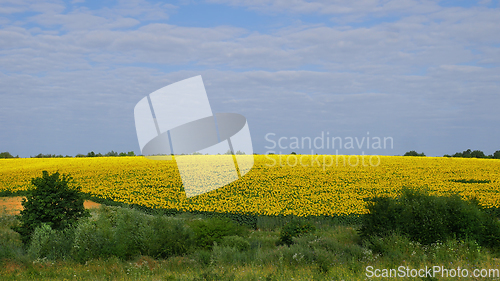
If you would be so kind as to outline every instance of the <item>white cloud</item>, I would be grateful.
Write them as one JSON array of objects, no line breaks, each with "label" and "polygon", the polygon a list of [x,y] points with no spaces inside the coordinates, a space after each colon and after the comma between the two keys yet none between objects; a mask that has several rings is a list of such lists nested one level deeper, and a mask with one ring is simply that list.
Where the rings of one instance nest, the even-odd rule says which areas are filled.
[{"label": "white cloud", "polygon": [[[313,135],[327,129],[339,134],[382,133],[428,145],[429,139],[435,137],[436,144],[425,153],[452,153],[467,143],[468,139],[457,141],[452,150],[446,142],[461,135],[454,128],[476,128],[486,138],[499,138],[498,132],[485,133],[489,124],[500,121],[496,106],[500,101],[498,94],[500,77],[499,16],[498,9],[438,7],[434,2],[423,2],[412,9],[413,1],[365,1],[363,6],[344,1],[226,1],[222,2],[273,12],[327,14],[338,17],[338,24],[297,24],[270,31],[258,31],[230,26],[194,27],[179,26],[167,20],[176,7],[141,1],[120,2],[115,8],[93,10],[83,7],[65,7],[56,1],[46,6],[29,1],[4,3],[11,13],[18,11],[35,11],[40,14],[27,18],[6,16],[4,26],[0,28],[0,80],[2,101],[0,119],[7,133],[0,136],[0,143],[21,149],[18,139],[37,133],[44,135],[46,145],[54,141],[66,149],[61,151],[47,150],[41,146],[30,148],[28,143],[21,147],[32,154],[45,153],[73,154],[95,150],[92,145],[118,142],[125,147],[136,144],[131,111],[136,102],[145,95],[163,86],[202,73],[215,112],[239,112],[248,117],[251,131],[256,133],[256,149],[263,148],[263,134],[270,131]],[[375,22],[365,25],[356,23],[391,14],[398,15],[395,20]],[[69,135],[79,136],[77,145],[64,145],[72,140]],[[71,134],[64,134],[53,127],[66,127]],[[13,148],[0,148],[15,153]],[[111,145],[108,150],[119,150]],[[491,141],[487,148],[494,149]]]},{"label": "white cloud", "polygon": [[385,16],[392,13],[406,14],[408,13],[413,14],[428,13],[438,10],[439,8],[435,1],[396,0],[366,0],[360,1],[338,0],[334,1],[328,0],[318,0],[314,1],[298,0],[206,0],[211,3],[225,4],[244,7],[266,13],[285,13],[308,14],[314,13],[335,15],[336,16],[346,16],[347,19],[356,20],[361,16],[371,15],[378,16]]},{"label": "white cloud", "polygon": [[142,0],[119,0],[117,5],[112,8],[106,8],[99,12],[100,14],[108,16],[118,15],[118,16],[139,18],[139,19],[148,21],[155,20],[165,20],[169,18],[169,13],[175,12],[177,6],[171,4],[160,2],[152,3],[148,1]]}]

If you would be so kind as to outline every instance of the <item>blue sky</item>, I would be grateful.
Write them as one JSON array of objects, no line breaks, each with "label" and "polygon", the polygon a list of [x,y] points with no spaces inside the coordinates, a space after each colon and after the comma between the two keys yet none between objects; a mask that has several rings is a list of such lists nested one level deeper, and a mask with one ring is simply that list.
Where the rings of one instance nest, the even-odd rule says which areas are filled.
[{"label": "blue sky", "polygon": [[[352,1],[259,0],[155,1],[60,1],[0,0],[0,149],[25,158],[42,153],[70,155],[89,152],[130,151],[140,152],[134,125],[133,108],[141,98],[166,85],[201,74],[214,112],[238,112],[247,118],[255,152],[291,153],[292,148],[270,148],[273,144],[264,137],[271,133],[274,139],[297,137],[317,138],[323,134],[342,138],[391,137],[394,141],[393,147],[384,149],[342,148],[338,154],[367,154],[400,155],[412,149],[433,156],[439,156],[469,149],[479,149],[488,154],[500,149],[500,112],[500,9],[498,1],[380,1],[374,0]],[[337,153],[330,149],[316,149],[314,153]],[[294,149],[297,153],[311,153],[310,148]]]}]

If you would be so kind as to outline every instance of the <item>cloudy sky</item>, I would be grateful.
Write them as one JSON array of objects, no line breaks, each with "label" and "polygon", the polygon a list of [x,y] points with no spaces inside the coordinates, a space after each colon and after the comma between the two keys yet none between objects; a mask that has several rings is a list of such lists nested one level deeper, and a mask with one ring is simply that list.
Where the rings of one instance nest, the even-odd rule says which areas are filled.
[{"label": "cloudy sky", "polygon": [[[129,151],[140,153],[134,122],[134,105],[146,95],[169,84],[198,75],[202,75],[213,112],[232,112],[247,117],[255,153],[264,153],[268,151],[310,153],[310,148],[289,149],[290,137],[318,137],[322,135],[341,138],[392,137],[395,145],[383,149],[340,149],[341,154],[355,153],[397,155],[413,149],[433,157],[470,149],[479,149],[488,154],[500,149],[500,11],[498,1],[326,0],[256,0],[156,1],[136,0],[114,1],[62,1],[0,0],[0,149],[25,158],[39,153],[71,155],[90,152]],[[281,149],[265,138],[273,140],[283,139]],[[322,149],[313,153],[336,153],[330,149]]]}]

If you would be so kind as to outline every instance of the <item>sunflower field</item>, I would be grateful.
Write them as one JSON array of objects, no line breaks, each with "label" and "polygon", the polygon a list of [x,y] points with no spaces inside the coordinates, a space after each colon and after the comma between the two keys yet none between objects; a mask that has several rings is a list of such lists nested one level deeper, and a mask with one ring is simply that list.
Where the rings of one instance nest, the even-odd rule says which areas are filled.
[{"label": "sunflower field", "polygon": [[491,159],[430,157],[303,155],[255,155],[253,168],[244,176],[225,186],[197,196],[186,197],[176,160],[158,161],[140,157],[37,158],[0,159],[0,191],[8,190],[13,192],[30,188],[30,179],[41,175],[42,170],[70,174],[83,191],[94,196],[131,204],[137,204],[154,208],[163,208],[184,211],[196,211],[264,215],[328,216],[366,213],[364,199],[380,195],[396,196],[402,187],[406,186],[427,188],[432,194],[441,195],[457,193],[466,198],[477,198],[481,204],[487,207],[500,207],[500,160]]}]

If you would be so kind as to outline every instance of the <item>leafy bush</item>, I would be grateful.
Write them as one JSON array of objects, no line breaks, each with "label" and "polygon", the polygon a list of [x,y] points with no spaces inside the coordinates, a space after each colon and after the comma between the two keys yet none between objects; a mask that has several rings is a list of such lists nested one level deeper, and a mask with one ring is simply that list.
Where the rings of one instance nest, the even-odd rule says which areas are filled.
[{"label": "leafy bush", "polygon": [[234,235],[236,236],[227,236],[222,238],[221,245],[224,246],[231,247],[236,249],[239,251],[245,251],[250,249],[250,242],[245,239],[245,238],[238,236]]},{"label": "leafy bush", "polygon": [[28,190],[26,198],[23,199],[22,204],[24,208],[20,213],[19,220],[21,224],[13,229],[21,234],[21,239],[24,245],[28,245],[32,234],[36,228],[40,226],[44,223],[56,230],[61,230],[75,224],[79,218],[90,215],[83,205],[84,199],[79,186],[70,186],[71,176],[63,174],[60,178],[59,172],[49,175],[47,171],[43,171],[42,177],[34,178],[31,181],[35,188]]},{"label": "leafy bush", "polygon": [[176,255],[182,255],[191,251],[194,238],[193,232],[185,226],[182,220],[174,219],[164,216],[157,215],[155,216],[147,215],[137,210],[111,207],[101,207],[96,216],[80,222],[75,233],[75,239],[73,253],[75,260],[82,262],[97,258],[107,258],[111,256],[115,256],[124,260],[128,260],[136,256],[143,255],[147,255],[156,258],[166,258]]},{"label": "leafy bush", "polygon": [[195,245],[203,249],[212,249],[214,242],[219,243],[221,242],[224,236],[235,236],[233,235],[246,236],[248,233],[248,229],[241,225],[239,225],[228,219],[209,218],[202,220],[195,220],[190,223],[190,225],[193,230],[195,234]]},{"label": "leafy bush", "polygon": [[59,260],[68,258],[72,248],[74,231],[71,227],[63,230],[55,230],[45,223],[35,229],[31,239],[30,245],[27,251],[29,257],[33,259],[43,258],[47,258],[50,260]]},{"label": "leafy bush", "polygon": [[74,242],[72,254],[73,259],[79,262],[84,262],[93,259],[101,258],[105,259],[113,255],[114,251],[114,243],[113,239],[114,231],[114,215],[111,214],[110,208],[105,207],[101,207],[96,217],[89,218],[84,220],[80,220],[75,231]]},{"label": "leafy bush", "polygon": [[456,195],[444,197],[432,196],[420,190],[404,188],[401,195],[397,198],[377,197],[370,200],[367,205],[369,213],[364,216],[360,233],[363,238],[367,239],[372,236],[384,236],[393,233],[397,233],[408,236],[411,240],[426,244],[443,242],[449,239],[470,240],[475,240],[482,245],[489,246],[497,246],[500,241],[500,224],[494,217],[486,213],[476,200],[467,201]]},{"label": "leafy bush", "polygon": [[169,217],[157,215],[146,222],[146,224],[143,228],[141,237],[142,253],[157,258],[167,258],[173,256],[181,256],[192,251],[193,249],[194,232],[185,225],[183,220],[169,218]]},{"label": "leafy bush", "polygon": [[294,219],[283,227],[280,233],[280,237],[277,245],[285,245],[289,246],[293,244],[293,237],[299,237],[304,234],[309,233],[313,233],[316,229],[314,225],[307,221],[305,221]]}]

